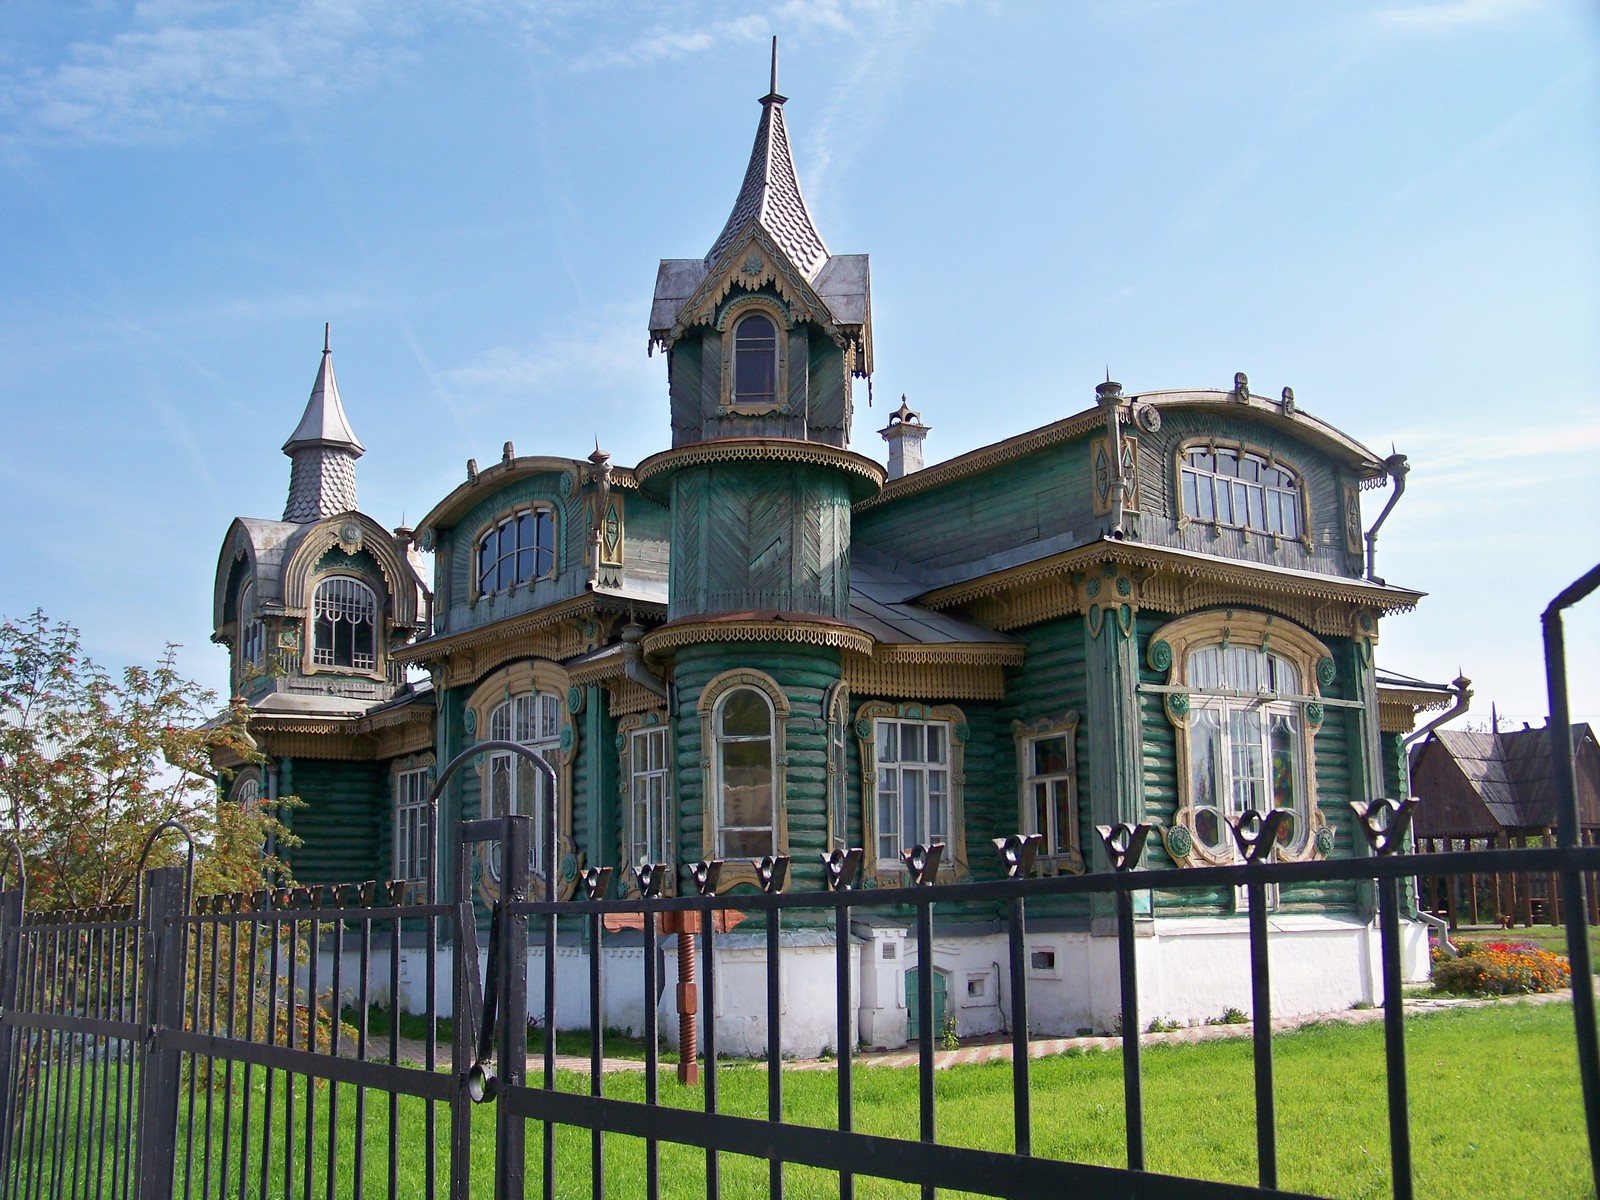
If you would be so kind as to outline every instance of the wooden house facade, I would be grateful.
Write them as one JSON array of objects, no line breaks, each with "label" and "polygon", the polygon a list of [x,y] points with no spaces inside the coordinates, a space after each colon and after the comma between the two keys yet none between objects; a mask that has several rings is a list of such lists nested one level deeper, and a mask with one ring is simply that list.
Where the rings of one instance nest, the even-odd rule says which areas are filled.
[{"label": "wooden house facade", "polygon": [[[383,607],[382,669],[342,669],[383,696],[339,733],[369,787],[407,762],[424,772],[480,741],[509,738],[534,748],[557,769],[555,794],[510,755],[486,753],[443,793],[439,825],[492,813],[557,814],[557,878],[535,886],[570,895],[584,865],[614,865],[620,890],[639,861],[671,863],[668,888],[687,888],[690,863],[722,859],[724,888],[754,887],[754,858],[790,855],[790,888],[821,888],[821,856],[836,847],[863,846],[867,887],[903,886],[902,849],[941,842],[946,880],[998,876],[991,839],[1020,831],[1043,836],[1042,871],[1107,870],[1093,826],[1139,820],[1156,825],[1144,865],[1190,867],[1235,861],[1227,820],[1248,808],[1290,814],[1275,856],[1290,861],[1366,853],[1348,802],[1406,790],[1402,739],[1422,701],[1380,686],[1375,669],[1381,619],[1413,608],[1421,595],[1371,575],[1360,497],[1402,470],[1282,395],[1258,396],[1241,373],[1224,389],[1125,392],[1115,382],[1086,388],[1083,410],[944,462],[922,465],[928,427],[904,402],[882,431],[889,465],[850,449],[856,383],[873,370],[868,256],[830,252],[802,198],[774,78],[732,215],[705,257],[662,261],[648,324],[651,347],[665,358],[664,448],[629,469],[599,451],[580,459],[505,451],[432,507],[416,534],[433,559],[432,590],[400,576],[412,561],[405,537],[384,534],[393,581],[376,554],[362,578]],[[1230,888],[1139,896],[1142,1012],[1194,1022],[1249,1003],[1243,899]],[[1353,884],[1287,886],[1275,897],[1274,983],[1277,1012],[1322,1011],[1371,999],[1375,938],[1370,897]],[[1030,906],[1031,1009],[1040,1032],[1109,1027],[1117,1003],[1113,915],[1096,901]],[[995,911],[940,909],[936,987],[963,1034],[999,1028],[1004,942]],[[907,1039],[906,974],[916,963],[905,926],[877,918],[855,926],[861,1039],[885,1046]],[[786,1032],[796,1052],[815,1052],[832,1039],[832,929],[786,929]],[[422,884],[433,865],[401,854],[398,793],[336,830],[317,827],[318,797],[295,817],[310,862],[326,837],[339,858]],[[759,940],[723,937],[723,1047],[763,1046],[759,993],[742,1009],[742,981],[760,979]],[[258,552],[230,540],[219,575],[217,637],[249,656],[239,597]],[[427,739],[385,741],[359,723],[393,711]],[[1409,934],[1409,973],[1427,972],[1421,926]],[[287,629],[302,611],[287,599],[263,613]],[[476,863],[473,886],[494,895],[496,866]],[[427,671],[432,688],[401,686],[405,667]],[[576,927],[561,952],[588,953]],[[608,953],[638,957],[624,935]]]}]

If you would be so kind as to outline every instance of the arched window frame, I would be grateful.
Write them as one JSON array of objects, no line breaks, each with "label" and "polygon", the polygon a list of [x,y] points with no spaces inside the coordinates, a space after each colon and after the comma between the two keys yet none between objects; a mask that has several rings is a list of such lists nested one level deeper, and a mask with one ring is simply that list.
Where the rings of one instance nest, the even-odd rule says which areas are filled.
[{"label": "arched window frame", "polygon": [[[788,333],[792,323],[787,312],[775,299],[761,295],[749,295],[734,301],[723,310],[718,326],[722,342],[721,415],[755,416],[788,412]],[[774,329],[774,393],[772,397],[753,400],[740,397],[737,388],[737,346],[739,325],[747,318],[758,314],[772,321]]]},{"label": "arched window frame", "polygon": [[[1313,549],[1310,506],[1305,472],[1296,465],[1277,456],[1274,451],[1240,441],[1214,438],[1190,438],[1179,444],[1174,457],[1173,494],[1179,530],[1194,524],[1239,530],[1247,541],[1253,535],[1298,542],[1309,552]],[[1259,489],[1263,497],[1263,517],[1259,523],[1254,523],[1247,504],[1244,520],[1219,520],[1213,491],[1210,516],[1190,509],[1186,478],[1189,474],[1213,487],[1218,478],[1233,478],[1235,492]],[[1294,480],[1291,487],[1273,486],[1191,466],[1188,457],[1196,451],[1204,451],[1214,456],[1220,452],[1234,456],[1237,461],[1251,460],[1261,468],[1287,473]],[[1289,491],[1295,494],[1294,509],[1299,528],[1294,534],[1274,530],[1264,508],[1274,496]]]},{"label": "arched window frame", "polygon": [[[572,836],[572,771],[577,735],[567,699],[571,683],[565,669],[545,660],[526,660],[495,671],[478,685],[466,702],[463,714],[464,732],[469,742],[494,740],[495,714],[509,702],[514,719],[517,698],[531,696],[535,722],[539,719],[540,695],[554,700],[550,710],[557,716],[554,737],[537,736],[525,742],[549,762],[556,774],[557,875],[556,899],[569,899],[577,887],[577,869],[581,865]],[[532,816],[530,893],[540,899],[546,894],[544,853],[545,820],[536,803],[533,813],[526,812],[521,795],[515,795],[513,811]],[[494,773],[507,768],[502,760],[526,761],[506,751],[480,754],[474,763],[479,780],[479,816],[492,817]],[[488,903],[498,898],[498,879],[489,870],[486,858],[479,882],[479,892]],[[510,782],[517,787],[517,763],[510,763]]]},{"label": "arched window frame", "polygon": [[753,860],[743,857],[725,858],[721,851],[723,740],[718,733],[722,710],[728,697],[742,689],[751,689],[764,699],[770,711],[771,725],[770,757],[772,765],[773,853],[788,853],[786,770],[788,763],[784,739],[791,706],[778,683],[762,672],[738,669],[725,672],[710,681],[702,692],[697,708],[701,724],[703,783],[702,858],[709,859],[722,858],[725,862],[721,877],[724,888],[741,882],[760,886]]},{"label": "arched window frame", "polygon": [[[1334,682],[1335,664],[1327,645],[1300,627],[1270,614],[1229,610],[1193,614],[1170,623],[1152,634],[1145,654],[1150,668],[1165,673],[1164,710],[1175,731],[1178,808],[1162,831],[1169,857],[1179,866],[1226,865],[1238,862],[1237,848],[1224,829],[1215,846],[1206,843],[1197,824],[1200,806],[1194,793],[1195,712],[1219,711],[1225,724],[1229,711],[1255,709],[1296,719],[1299,744],[1295,831],[1290,840],[1274,846],[1272,857],[1280,861],[1303,861],[1327,856],[1334,838],[1317,801],[1315,740],[1324,722],[1323,688]],[[1232,695],[1225,689],[1202,690],[1190,684],[1194,652],[1213,647],[1249,647],[1284,660],[1297,674],[1300,691]],[[1232,815],[1232,763],[1227,765],[1228,792],[1221,816]]]},{"label": "arched window frame", "polygon": [[229,799],[235,804],[241,806],[260,803],[265,795],[261,774],[257,769],[249,769],[238,773],[229,790]]},{"label": "arched window frame", "polygon": [[879,842],[879,775],[881,768],[877,749],[882,725],[888,721],[904,725],[942,725],[948,762],[940,764],[948,775],[944,814],[946,849],[939,869],[939,881],[948,883],[968,876],[968,865],[964,815],[964,748],[970,732],[963,711],[955,706],[871,701],[858,708],[854,725],[860,753],[862,784],[862,823],[866,865],[864,869],[882,886],[904,885],[908,877],[898,855],[899,847],[893,857],[883,854]]},{"label": "arched window frame", "polygon": [[[674,746],[671,727],[662,708],[620,717],[617,728],[618,774],[618,862],[623,865],[619,886],[624,896],[636,896],[639,891],[631,869],[639,864],[641,844],[649,848],[644,856],[655,862],[673,863],[676,846],[676,807],[672,763]],[[663,894],[674,894],[676,879],[669,873],[663,881]]]},{"label": "arched window frame", "polygon": [[[472,540],[470,553],[471,595],[474,600],[502,592],[513,594],[517,589],[557,575],[560,567],[558,515],[554,506],[547,503],[523,504],[499,515],[480,528]],[[494,538],[494,586],[489,586],[487,558],[490,538]],[[540,541],[540,530],[548,534],[548,546]],[[524,531],[532,540],[526,545],[522,544]],[[506,544],[508,534],[512,540],[509,549]]]},{"label": "arched window frame", "polygon": [[[329,672],[363,675],[383,679],[383,639],[379,632],[384,623],[384,608],[371,584],[358,576],[341,572],[320,576],[310,590],[311,602],[307,605],[305,643],[309,651],[302,664],[305,674]],[[366,654],[361,652],[352,633],[351,664],[338,663],[337,629],[333,631],[334,644],[325,648],[318,632],[324,590],[342,583],[360,591],[371,604],[370,638]]]}]

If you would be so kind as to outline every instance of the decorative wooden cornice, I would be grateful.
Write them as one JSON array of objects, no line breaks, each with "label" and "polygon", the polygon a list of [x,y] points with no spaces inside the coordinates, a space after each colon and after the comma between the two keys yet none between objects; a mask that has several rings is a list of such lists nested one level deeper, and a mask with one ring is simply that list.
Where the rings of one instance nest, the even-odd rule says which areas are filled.
[{"label": "decorative wooden cornice", "polygon": [[[548,635],[541,645],[547,644],[552,651],[560,650],[570,638],[558,629],[565,624],[586,619],[614,618],[632,612],[638,615],[665,616],[665,606],[657,603],[608,596],[603,593],[590,592],[520,615],[451,634],[424,639],[392,652],[392,659],[403,664],[427,664],[495,645],[512,638],[522,638],[541,633]],[[541,656],[558,659],[569,657],[595,646],[579,646],[564,653],[548,653]]]},{"label": "decorative wooden cornice", "polygon": [[1416,717],[1421,713],[1444,709],[1455,700],[1454,694],[1428,689],[1400,688],[1380,684],[1378,690],[1380,730],[1385,733],[1408,733],[1414,729]]},{"label": "decorative wooden cornice", "polygon": [[722,303],[736,286],[753,293],[764,286],[771,286],[790,310],[791,320],[804,320],[824,330],[837,344],[844,345],[847,339],[835,325],[831,311],[804,276],[790,262],[788,256],[756,222],[751,222],[742,233],[718,255],[718,260],[681,307],[671,330],[652,331],[652,342],[666,350],[691,327],[714,324]]},{"label": "decorative wooden cornice", "polygon": [[799,614],[749,613],[710,619],[688,619],[669,623],[644,636],[642,643],[645,655],[650,658],[670,657],[681,646],[722,642],[776,642],[835,648],[865,655],[872,654],[873,639],[866,633],[849,626]]},{"label": "decorative wooden cornice", "polygon": [[1383,614],[1409,611],[1424,593],[1359,580],[1284,569],[1153,546],[1104,539],[1056,555],[932,591],[917,598],[918,603],[937,609],[962,608],[984,624],[1005,631],[1085,610],[1106,601],[1091,594],[1091,583],[1105,566],[1126,568],[1139,582],[1122,600],[1136,608],[1150,608],[1176,615],[1208,607],[1243,604],[1283,614],[1325,635],[1349,635],[1352,611],[1360,609]]},{"label": "decorative wooden cornice", "polygon": [[277,757],[372,761],[431,750],[434,742],[433,708],[420,706],[387,711],[371,717],[325,717],[253,715],[249,729],[261,752]]},{"label": "decorative wooden cornice", "polygon": [[885,647],[879,646],[877,657],[848,652],[841,655],[841,673],[852,694],[912,699],[960,700],[997,700],[1005,697],[1004,666],[998,663],[964,662],[955,660],[935,661],[896,660],[880,656]]},{"label": "decorative wooden cornice", "polygon": [[818,442],[775,438],[725,438],[693,443],[654,454],[637,465],[635,472],[640,486],[646,494],[664,491],[666,482],[673,473],[686,468],[710,464],[760,461],[822,467],[843,471],[851,477],[852,487],[858,498],[876,493],[884,484],[886,469],[874,460],[848,450]]}]

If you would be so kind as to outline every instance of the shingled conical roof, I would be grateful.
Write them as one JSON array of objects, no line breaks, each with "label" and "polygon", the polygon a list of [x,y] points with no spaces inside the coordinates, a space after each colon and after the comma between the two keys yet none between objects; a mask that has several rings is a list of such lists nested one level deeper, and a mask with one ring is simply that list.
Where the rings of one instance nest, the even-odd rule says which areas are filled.
[{"label": "shingled conical roof", "polygon": [[829,252],[807,209],[794,165],[782,109],[787,98],[777,93],[777,49],[774,37],[770,93],[760,99],[763,111],[743,183],[728,221],[705,259],[709,269],[752,219],[758,222],[808,280],[814,280],[829,258]]},{"label": "shingled conical roof", "polygon": [[342,406],[333,370],[328,330],[325,325],[325,342],[320,365],[304,414],[282,451],[291,458],[291,482],[283,520],[303,524],[357,509],[354,463],[366,450],[352,430]]}]

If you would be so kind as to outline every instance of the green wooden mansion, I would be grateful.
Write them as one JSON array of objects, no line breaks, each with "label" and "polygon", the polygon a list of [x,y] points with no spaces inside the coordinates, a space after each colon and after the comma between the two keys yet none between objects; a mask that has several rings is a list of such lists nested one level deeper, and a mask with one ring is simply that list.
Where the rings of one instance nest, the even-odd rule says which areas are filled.
[{"label": "green wooden mansion", "polygon": [[[904,402],[881,431],[887,463],[850,448],[858,383],[874,370],[869,259],[829,250],[802,198],[774,79],[731,217],[704,257],[661,261],[647,331],[664,367],[661,450],[631,467],[543,446],[478,465],[412,529],[388,530],[356,509],[355,462],[363,450],[344,412],[327,347],[305,415],[284,448],[293,466],[282,520],[238,519],[223,540],[213,617],[267,764],[236,775],[235,794],[298,794],[292,870],[302,882],[429,878],[426,796],[438,766],[480,740],[520,741],[555,766],[555,793],[510,754],[485,753],[442,796],[439,825],[504,811],[558,819],[556,894],[570,894],[583,865],[614,865],[618,890],[639,861],[673,863],[668,889],[686,889],[689,863],[725,859],[724,885],[753,886],[752,858],[790,854],[792,889],[822,888],[821,855],[834,847],[863,846],[867,887],[903,887],[902,848],[941,841],[949,880],[998,876],[991,839],[1020,831],[1041,834],[1044,872],[1108,870],[1092,827],[1119,821],[1154,823],[1145,865],[1195,867],[1235,860],[1227,820],[1247,808],[1291,814],[1276,857],[1294,860],[1366,853],[1347,802],[1406,792],[1403,740],[1417,712],[1449,701],[1437,688],[1381,684],[1375,660],[1381,621],[1420,599],[1372,574],[1360,496],[1404,472],[1294,402],[1255,394],[1242,373],[1223,389],[1125,393],[1117,383],[1084,381],[1084,409],[944,462],[924,463],[925,423]],[[1145,1013],[1194,1022],[1249,1003],[1243,899],[1226,889],[1143,898],[1140,947]],[[1273,975],[1278,1013],[1330,1010],[1373,998],[1377,939],[1366,897],[1351,884],[1285,888],[1275,898]],[[1029,909],[1030,1008],[1039,1033],[1110,1027],[1117,1003],[1116,947],[1110,910],[1066,900]],[[1005,944],[993,911],[939,911],[935,988],[964,1033],[998,1029]],[[857,923],[860,1038],[889,1046],[906,1039],[905,973],[916,965],[905,927],[877,919]],[[802,1054],[832,1041],[832,927],[786,929],[786,1033]],[[762,950],[736,930],[724,938],[723,1047],[763,1047]],[[586,945],[574,929],[562,987],[583,988]],[[617,986],[619,1023],[638,1025],[638,990]],[[1414,925],[1408,970],[1426,974],[1425,937]],[[641,950],[617,934],[612,979]],[[423,978],[409,947],[401,989]],[[475,885],[493,891],[492,863]]]}]

